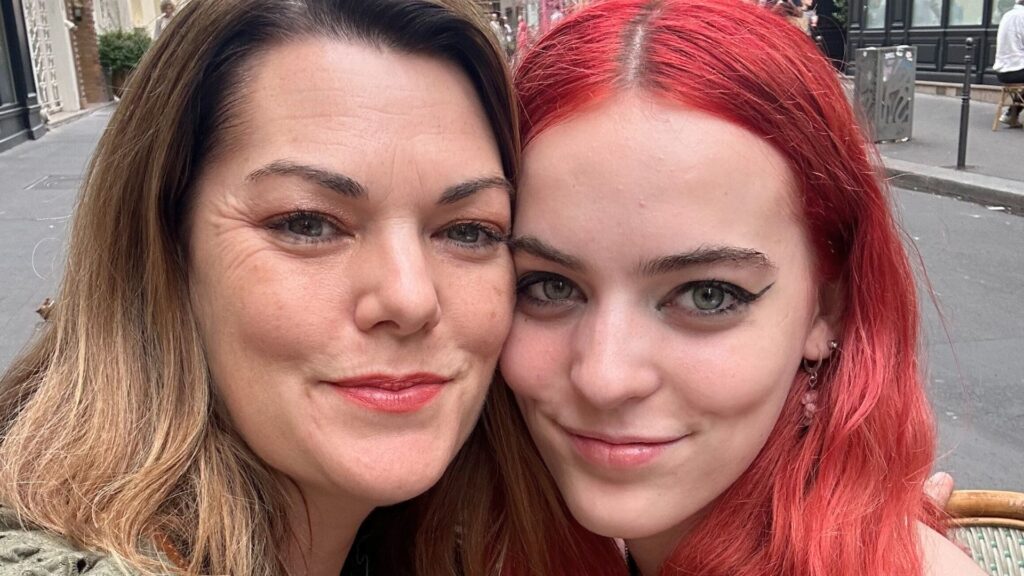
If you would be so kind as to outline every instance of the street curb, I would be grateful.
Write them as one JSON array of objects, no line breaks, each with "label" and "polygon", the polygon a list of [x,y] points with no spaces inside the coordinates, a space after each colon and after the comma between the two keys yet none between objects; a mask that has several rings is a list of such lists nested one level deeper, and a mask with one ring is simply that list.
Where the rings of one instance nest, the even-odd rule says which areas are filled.
[{"label": "street curb", "polygon": [[112,107],[118,103],[112,100],[112,101],[85,108],[69,115],[56,121],[48,122],[46,125],[48,130],[55,129],[66,125],[78,120],[89,116],[97,112]]},{"label": "street curb", "polygon": [[1024,213],[1024,183],[1012,180],[940,167],[936,167],[883,157],[886,175],[891,186],[934,194],[959,198],[979,204],[1001,206],[1006,207],[1017,213]]}]

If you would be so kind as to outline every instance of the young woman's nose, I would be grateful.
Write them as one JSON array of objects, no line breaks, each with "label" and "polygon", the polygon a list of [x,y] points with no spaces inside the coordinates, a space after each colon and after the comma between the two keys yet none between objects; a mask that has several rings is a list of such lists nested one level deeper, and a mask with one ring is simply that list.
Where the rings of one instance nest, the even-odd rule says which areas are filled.
[{"label": "young woman's nose", "polygon": [[441,310],[434,270],[430,260],[429,247],[425,246],[421,236],[411,233],[407,234],[395,234],[383,239],[377,245],[362,247],[358,269],[361,278],[357,279],[361,289],[355,305],[355,324],[362,332],[381,329],[405,336],[432,329],[441,319]]},{"label": "young woman's nose", "polygon": [[626,402],[647,397],[658,389],[660,381],[652,356],[657,353],[657,344],[648,338],[635,312],[623,304],[589,309],[575,331],[570,379],[575,391],[595,407],[609,409],[614,408]]}]

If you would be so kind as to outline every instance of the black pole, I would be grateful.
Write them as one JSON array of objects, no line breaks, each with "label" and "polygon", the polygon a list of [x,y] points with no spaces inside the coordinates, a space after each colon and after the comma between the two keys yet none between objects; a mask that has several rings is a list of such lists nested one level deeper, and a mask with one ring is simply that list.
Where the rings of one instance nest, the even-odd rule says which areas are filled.
[{"label": "black pole", "polygon": [[965,65],[962,92],[962,97],[959,138],[957,162],[957,170],[964,170],[966,167],[966,151],[969,122],[972,60],[973,44],[974,42],[972,37],[966,38],[966,50],[964,60]]}]

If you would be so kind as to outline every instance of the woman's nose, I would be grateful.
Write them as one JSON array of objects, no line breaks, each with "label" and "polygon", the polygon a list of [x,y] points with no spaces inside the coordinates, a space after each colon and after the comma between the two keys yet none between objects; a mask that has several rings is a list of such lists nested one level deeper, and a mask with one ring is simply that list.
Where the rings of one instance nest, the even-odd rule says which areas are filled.
[{"label": "woman's nose", "polygon": [[364,260],[359,267],[361,290],[355,306],[355,324],[361,331],[386,330],[403,337],[431,329],[438,324],[441,318],[441,309],[435,278],[428,253],[420,236],[409,234],[386,239],[373,249],[365,251]]},{"label": "woman's nose", "polygon": [[639,320],[636,312],[624,305],[589,309],[575,332],[570,380],[577,393],[596,408],[613,409],[627,402],[648,397],[659,388],[660,380],[654,361],[657,344],[647,337],[643,323]]}]

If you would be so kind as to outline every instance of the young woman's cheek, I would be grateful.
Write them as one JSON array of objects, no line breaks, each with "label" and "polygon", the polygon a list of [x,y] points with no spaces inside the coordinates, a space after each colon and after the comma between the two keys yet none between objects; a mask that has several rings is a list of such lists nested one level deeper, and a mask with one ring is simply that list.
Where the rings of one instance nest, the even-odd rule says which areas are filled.
[{"label": "young woman's cheek", "polygon": [[568,368],[567,352],[570,348],[569,332],[566,328],[553,326],[516,312],[513,317],[512,327],[501,354],[500,367],[502,376],[522,404],[524,400],[528,402],[556,397],[561,393],[561,388],[557,383],[565,381]]}]

